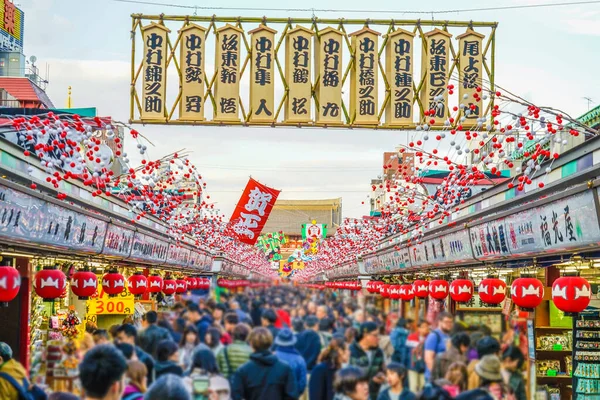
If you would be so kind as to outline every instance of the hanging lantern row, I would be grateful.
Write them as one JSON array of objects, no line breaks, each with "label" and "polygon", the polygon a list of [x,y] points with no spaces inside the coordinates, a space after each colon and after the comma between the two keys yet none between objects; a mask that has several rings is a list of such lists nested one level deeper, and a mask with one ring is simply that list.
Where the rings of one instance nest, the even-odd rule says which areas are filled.
[{"label": "hanging lantern row", "polygon": [[271,284],[264,282],[250,282],[249,287],[252,288],[266,288],[271,286]]},{"label": "hanging lantern row", "polygon": [[311,289],[324,290],[327,286],[324,284],[302,284],[301,286]]},{"label": "hanging lantern row", "polygon": [[344,290],[348,290],[357,291],[362,289],[362,287],[359,281],[327,281],[329,282],[325,282],[325,287],[328,288]]},{"label": "hanging lantern row", "polygon": [[222,288],[232,289],[237,288],[244,287],[248,287],[251,283],[247,280],[233,280],[221,278],[220,277],[217,281],[217,285]]}]

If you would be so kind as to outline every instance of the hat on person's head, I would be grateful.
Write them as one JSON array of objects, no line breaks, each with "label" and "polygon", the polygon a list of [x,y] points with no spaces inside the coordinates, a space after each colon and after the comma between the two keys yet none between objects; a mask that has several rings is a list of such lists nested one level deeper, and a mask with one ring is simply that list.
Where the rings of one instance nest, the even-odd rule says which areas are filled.
[{"label": "hat on person's head", "polygon": [[318,325],[319,321],[317,317],[313,315],[308,315],[305,320],[305,324],[306,326],[311,328]]},{"label": "hat on person's head", "polygon": [[295,345],[297,341],[296,337],[294,335],[290,329],[286,328],[279,330],[279,332],[275,340],[274,344],[277,346],[286,347],[290,347]]},{"label": "hat on person's head", "polygon": [[476,364],[475,369],[477,375],[483,379],[490,381],[502,381],[501,366],[501,362],[498,356],[494,355],[486,355]]},{"label": "hat on person's head", "polygon": [[358,341],[362,340],[365,334],[373,332],[378,330],[378,325],[374,322],[369,321],[361,324],[358,333],[357,337]]},{"label": "hat on person's head", "polygon": [[5,361],[11,360],[13,356],[13,352],[11,348],[8,344],[4,342],[0,342],[0,357]]}]

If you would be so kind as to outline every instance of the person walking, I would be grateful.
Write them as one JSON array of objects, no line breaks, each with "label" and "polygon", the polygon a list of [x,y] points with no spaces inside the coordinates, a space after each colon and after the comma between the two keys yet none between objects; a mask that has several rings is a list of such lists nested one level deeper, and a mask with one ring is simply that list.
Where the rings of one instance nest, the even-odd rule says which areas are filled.
[{"label": "person walking", "polygon": [[197,328],[193,325],[189,325],[184,329],[181,340],[179,344],[179,365],[185,370],[189,369],[192,362],[192,357],[197,347],[200,343],[200,337],[199,339]]},{"label": "person walking", "polygon": [[430,332],[429,327],[429,323],[425,320],[421,320],[416,331],[410,334],[407,338],[407,346],[410,352],[410,359],[408,373],[409,389],[414,393],[420,392],[423,388],[425,383],[425,377],[424,344],[426,339]]},{"label": "person walking", "polygon": [[261,327],[253,330],[249,337],[250,344],[254,352],[250,357],[249,361],[240,367],[234,376],[232,387],[232,400],[289,400],[298,398],[299,394],[294,374],[290,366],[278,360],[276,356],[271,353],[270,349],[273,343],[273,337],[268,329]]},{"label": "person walking", "polygon": [[399,318],[394,328],[390,334],[390,341],[393,347],[393,353],[391,357],[392,362],[398,363],[408,368],[409,364],[409,349],[407,341],[409,335],[409,331],[407,328],[407,321],[403,318]]},{"label": "person walking", "polygon": [[476,347],[478,356],[478,359],[470,362],[467,367],[468,381],[467,387],[469,391],[477,388],[480,386],[480,378],[475,369],[476,366],[480,359],[481,359],[487,355],[499,355],[501,348],[499,341],[495,338],[491,336],[485,336],[479,340]]},{"label": "person walking", "polygon": [[294,346],[295,346],[297,339],[289,328],[284,328],[280,330],[274,342],[275,354],[279,360],[288,364],[293,370],[296,380],[298,393],[302,393],[305,391],[307,384],[307,370],[306,363],[304,359]]},{"label": "person walking", "polygon": [[127,366],[127,371],[126,375],[128,382],[127,386],[126,386],[122,396],[122,400],[143,400],[144,394],[147,390],[147,370],[145,364],[140,361],[128,361]]},{"label": "person walking", "polygon": [[467,362],[467,354],[469,350],[470,342],[470,336],[463,331],[452,336],[450,340],[450,345],[445,352],[437,354],[436,357],[433,370],[431,374],[432,379],[435,380],[444,378],[448,370],[449,366],[455,362],[460,362],[466,366]]},{"label": "person walking", "polygon": [[434,329],[426,338],[424,346],[424,358],[426,366],[425,374],[425,378],[428,382],[431,378],[431,373],[434,367],[436,355],[445,352],[447,348],[447,342],[454,325],[454,317],[449,312],[441,312],[437,318],[438,328]]},{"label": "person walking", "polygon": [[[190,370],[187,377],[184,380],[191,394],[197,395],[200,394],[205,395],[212,400],[230,400],[231,390],[230,384],[227,379],[220,374],[214,355],[210,350],[204,349],[198,351],[194,354]],[[195,383],[200,381],[208,382],[208,390],[204,393],[195,393]]]},{"label": "person walking", "polygon": [[212,350],[215,356],[222,350],[224,346],[221,342],[221,331],[216,327],[209,327],[206,331],[204,343]]},{"label": "person walking", "polygon": [[386,379],[389,387],[381,391],[376,400],[415,400],[416,398],[415,394],[411,392],[409,388],[404,385],[407,372],[406,367],[399,363],[391,362],[386,368]]},{"label": "person walking", "polygon": [[525,383],[522,371],[524,362],[524,356],[520,348],[514,345],[510,345],[502,354],[502,373],[504,381],[514,392],[516,400],[526,400],[526,394]]},{"label": "person walking", "polygon": [[511,388],[504,383],[501,371],[501,362],[498,356],[494,354],[492,355],[487,355],[480,359],[475,367],[475,371],[480,378],[480,385],[478,388],[464,392],[457,396],[455,400],[515,400],[514,394]]},{"label": "person walking", "polygon": [[238,369],[238,368],[249,360],[252,353],[252,348],[247,344],[247,340],[250,333],[250,327],[245,324],[237,324],[233,331],[233,343],[223,348],[217,355],[217,362],[219,369],[225,378],[230,380]]},{"label": "person walking", "polygon": [[315,366],[319,357],[322,348],[319,334],[318,333],[318,325],[319,321],[316,317],[311,315],[306,317],[305,322],[306,329],[298,335],[296,346],[297,349],[303,357],[306,362],[308,372],[310,373]]},{"label": "person walking", "polygon": [[355,341],[350,345],[350,365],[358,367],[362,370],[369,383],[369,399],[376,400],[381,384],[385,381],[384,366],[384,355],[382,350],[378,347],[379,331],[377,324],[373,322],[364,322],[360,327]]},{"label": "person walking", "polygon": [[139,335],[139,344],[143,351],[151,355],[156,361],[157,357],[157,351],[158,343],[164,340],[173,340],[168,330],[157,325],[158,319],[158,314],[154,311],[148,311],[142,318],[142,325],[144,328]]},{"label": "person walking", "polygon": [[268,329],[271,334],[273,338],[276,338],[280,330],[274,325],[277,320],[277,315],[273,309],[265,309],[262,314],[261,318],[261,322],[262,326]]},{"label": "person walking", "polygon": [[173,374],[179,376],[183,376],[183,370],[179,365],[178,345],[173,340],[162,340],[157,347],[157,361],[155,364],[155,379],[157,379],[161,376],[167,374]]},{"label": "person walking", "polygon": [[47,398],[41,389],[34,385],[31,385],[28,379],[28,375],[26,370],[18,361],[13,358],[13,352],[11,347],[6,343],[0,341],[0,398],[4,400],[18,400],[22,398],[21,394],[27,394],[32,395],[35,400],[41,400]]},{"label": "person walking", "polygon": [[122,324],[117,330],[117,338],[120,342],[129,344],[135,347],[135,352],[139,361],[143,362],[146,366],[147,374],[148,385],[153,382],[154,368],[154,360],[151,355],[144,351],[141,347],[136,345],[136,341],[138,336],[136,327],[130,324]]},{"label": "person walking", "polygon": [[167,374],[162,376],[153,383],[145,394],[144,400],[193,400],[182,378],[172,374]]},{"label": "person walking", "polygon": [[334,390],[333,383],[336,372],[340,370],[344,364],[348,363],[350,358],[349,348],[341,338],[333,338],[330,342],[328,347],[323,350],[318,359],[319,363],[312,369],[309,380],[309,385],[308,395],[310,400],[332,400],[334,396]]},{"label": "person walking", "polygon": [[128,367],[126,360],[120,351],[113,345],[108,344],[97,346],[86,352],[85,356],[79,366],[79,379],[87,399],[104,400],[120,400],[125,388],[125,377]]},{"label": "person walking", "polygon": [[364,374],[362,370],[357,367],[351,366],[341,369],[336,373],[334,381],[334,389],[335,391],[334,400],[369,400],[370,396],[369,383],[369,379]]}]

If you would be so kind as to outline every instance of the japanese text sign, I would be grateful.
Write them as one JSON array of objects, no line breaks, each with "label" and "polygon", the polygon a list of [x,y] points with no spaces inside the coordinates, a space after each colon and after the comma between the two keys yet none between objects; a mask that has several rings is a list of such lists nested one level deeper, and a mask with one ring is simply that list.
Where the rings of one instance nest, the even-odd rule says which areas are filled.
[{"label": "japanese text sign", "polygon": [[421,92],[421,101],[426,110],[433,110],[435,118],[445,118],[447,114],[448,94],[447,86],[448,84],[451,61],[449,46],[452,35],[445,31],[436,28],[433,30],[424,34],[427,43],[426,52],[422,58],[422,67],[421,72],[424,77],[423,88]]},{"label": "japanese text sign", "polygon": [[253,179],[251,177],[236,207],[230,220],[232,228],[241,242],[254,245],[258,239],[274,205],[280,192],[261,184]]},{"label": "japanese text sign", "polygon": [[260,25],[257,29],[250,31],[252,43],[252,56],[250,90],[251,122],[272,122],[274,119],[275,104],[274,99],[274,67],[275,35],[276,31],[264,25]]},{"label": "japanese text sign", "polygon": [[180,60],[180,72],[182,77],[181,88],[180,119],[185,120],[196,120],[200,121],[204,120],[204,112],[205,58],[204,54],[205,50],[205,44],[206,28],[193,24],[189,24],[180,31],[181,37]]},{"label": "japanese text sign", "polygon": [[386,75],[390,88],[390,100],[385,108],[386,122],[389,126],[406,125],[410,125],[413,120],[413,105],[414,101],[413,82],[414,82],[413,71],[414,56],[413,55],[413,41],[415,34],[401,29],[397,29],[386,36],[387,40],[386,49]]},{"label": "japanese text sign", "polygon": [[[483,54],[482,43],[484,36],[470,29],[467,32],[457,37],[459,41],[459,98],[464,99],[469,99],[465,107],[461,112],[468,120],[475,120],[481,116],[481,100],[478,100],[473,96],[476,92],[476,88],[482,85]],[[472,124],[476,126],[476,121]]]},{"label": "japanese text sign", "polygon": [[378,43],[378,37],[380,33],[366,27],[358,31],[350,34],[352,38],[352,47],[354,51],[354,62],[352,67],[350,113],[358,124],[378,124],[378,72],[379,68]]},{"label": "japanese text sign", "polygon": [[156,23],[153,23],[143,28],[144,48],[143,70],[144,78],[142,84],[143,88],[142,107],[141,119],[145,120],[159,120],[166,121],[165,96],[166,98],[166,66],[168,54],[167,37],[170,30],[164,26]]},{"label": "japanese text sign", "polygon": [[216,105],[214,111],[214,121],[239,121],[239,100],[240,70],[240,49],[243,30],[228,24],[217,30],[217,35],[215,69],[216,69],[215,78],[215,99]]}]

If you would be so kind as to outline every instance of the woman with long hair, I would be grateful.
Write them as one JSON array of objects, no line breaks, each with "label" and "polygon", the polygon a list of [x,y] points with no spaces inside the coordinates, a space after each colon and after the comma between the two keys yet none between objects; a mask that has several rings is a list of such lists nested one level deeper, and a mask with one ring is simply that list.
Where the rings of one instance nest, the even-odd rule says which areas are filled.
[{"label": "woman with long hair", "polygon": [[189,368],[192,362],[192,358],[194,351],[196,347],[200,342],[197,328],[193,325],[187,325],[183,331],[182,337],[179,346],[179,363],[185,371]]},{"label": "woman with long hair", "polygon": [[205,337],[205,342],[213,352],[215,358],[223,347],[221,340],[221,331],[215,327],[211,327],[207,329]]},{"label": "woman with long hair", "polygon": [[349,360],[349,350],[343,339],[336,337],[329,342],[328,347],[323,350],[319,357],[318,363],[313,369],[310,376],[309,385],[309,398],[312,400],[332,400],[334,397],[334,390],[333,383],[336,372],[342,368]]},{"label": "woman with long hair", "polygon": [[[204,395],[208,398],[218,400],[229,400],[231,396],[231,389],[228,380],[220,374],[215,357],[211,350],[202,349],[196,351],[193,355],[192,362],[185,381],[192,395]],[[196,393],[200,382],[204,383],[207,388],[207,392],[203,393]]]},{"label": "woman with long hair", "polygon": [[125,389],[122,396],[122,400],[142,400],[147,389],[147,369],[144,363],[136,360],[132,360],[127,363],[128,367],[126,373],[128,384]]}]

